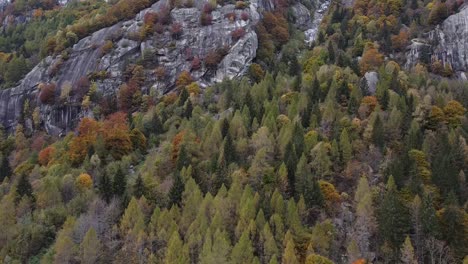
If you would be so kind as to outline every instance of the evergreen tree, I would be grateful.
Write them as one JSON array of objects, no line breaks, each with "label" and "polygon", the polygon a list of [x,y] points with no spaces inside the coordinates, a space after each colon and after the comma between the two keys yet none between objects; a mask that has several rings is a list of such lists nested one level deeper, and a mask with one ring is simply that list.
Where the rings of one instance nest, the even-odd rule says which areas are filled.
[{"label": "evergreen tree", "polygon": [[19,178],[16,190],[17,194],[17,198],[18,202],[23,196],[26,196],[32,198],[33,196],[33,194],[32,187],[30,183],[27,175],[23,173]]},{"label": "evergreen tree", "polygon": [[332,64],[335,62],[335,50],[333,46],[333,44],[330,40],[328,43],[327,49],[328,53],[328,61],[331,65]]},{"label": "evergreen tree", "polygon": [[189,94],[186,88],[183,88],[181,92],[180,91],[179,100],[179,106],[183,106],[189,97]]},{"label": "evergreen tree", "polygon": [[191,100],[187,100],[187,103],[185,105],[185,110],[184,117],[188,119],[190,119],[192,115],[193,107]]},{"label": "evergreen tree", "polygon": [[288,182],[289,190],[289,194],[294,197],[295,195],[295,172],[298,161],[297,158],[293,143],[289,142],[286,146],[285,151],[284,158],[287,169]]},{"label": "evergreen tree", "polygon": [[465,222],[466,220],[466,213],[459,209],[457,200],[455,196],[454,192],[451,192],[446,199],[440,220],[441,224],[441,231],[442,237],[455,252],[455,255],[461,260],[466,254],[468,250],[468,235]]},{"label": "evergreen tree", "polygon": [[100,181],[99,186],[99,191],[103,199],[108,203],[109,203],[111,198],[112,198],[113,192],[113,187],[112,183],[109,178],[109,177],[106,172],[104,172]]},{"label": "evergreen tree", "polygon": [[169,198],[171,202],[171,204],[175,204],[179,205],[181,201],[182,197],[182,194],[185,188],[185,185],[179,172],[176,172],[174,176],[174,181],[169,193]]},{"label": "evergreen tree", "polygon": [[112,186],[113,195],[121,197],[123,197],[125,194],[127,184],[127,180],[125,176],[121,167],[119,165],[119,167],[116,172],[113,179]]},{"label": "evergreen tree", "polygon": [[342,161],[345,166],[351,158],[352,156],[352,146],[351,146],[348,134],[346,127],[345,129],[343,129],[341,134],[340,135],[340,149]]},{"label": "evergreen tree", "polygon": [[182,144],[179,151],[176,163],[176,168],[178,171],[182,170],[183,167],[187,167],[186,168],[190,165],[190,158],[188,153],[187,152],[185,144]]},{"label": "evergreen tree", "polygon": [[138,174],[137,179],[136,177],[135,183],[133,187],[133,193],[135,197],[140,198],[141,196],[145,195],[146,191],[146,187],[141,176],[141,174]]},{"label": "evergreen tree", "polygon": [[324,198],[319,183],[314,176],[310,175],[307,179],[304,192],[304,198],[307,206],[310,208],[314,206],[323,206],[324,202]]},{"label": "evergreen tree", "polygon": [[393,177],[391,175],[387,184],[387,188],[386,192],[383,196],[378,209],[377,219],[378,221],[379,233],[385,241],[389,244],[395,254],[403,242],[405,236],[409,230],[409,212],[399,197]]},{"label": "evergreen tree", "polygon": [[377,116],[375,120],[373,125],[372,136],[372,141],[375,145],[381,149],[383,149],[385,143],[384,132],[384,127],[380,117],[381,116],[377,114]]},{"label": "evergreen tree", "polygon": [[6,155],[1,155],[0,164],[0,182],[4,182],[3,181],[6,177],[10,177],[12,173],[11,166],[10,168],[9,162]]}]

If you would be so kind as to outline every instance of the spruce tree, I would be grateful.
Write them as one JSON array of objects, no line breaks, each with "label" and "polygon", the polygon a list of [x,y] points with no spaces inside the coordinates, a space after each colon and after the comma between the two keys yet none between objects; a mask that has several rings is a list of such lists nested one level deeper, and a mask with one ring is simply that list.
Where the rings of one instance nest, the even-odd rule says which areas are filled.
[{"label": "spruce tree", "polygon": [[6,155],[1,155],[1,158],[0,163],[1,161],[0,168],[0,183],[4,181],[3,180],[7,177],[10,177],[12,173],[11,166],[10,168],[9,162]]},{"label": "spruce tree", "polygon": [[139,174],[136,179],[133,188],[133,193],[135,197],[139,198],[144,195],[145,195],[146,189],[146,187],[140,174]]},{"label": "spruce tree", "polygon": [[30,183],[27,175],[23,173],[20,177],[18,181],[17,187],[16,192],[17,190],[17,196],[18,202],[23,196],[27,196],[31,198],[33,197],[33,193],[31,184]]},{"label": "spruce tree", "polygon": [[119,166],[114,176],[112,184],[112,190],[114,195],[116,196],[123,197],[125,193],[127,184],[127,180],[125,176],[121,167]]},{"label": "spruce tree", "polygon": [[109,178],[109,177],[106,172],[104,172],[100,181],[99,186],[99,191],[103,199],[108,203],[109,203],[111,198],[112,198],[113,192],[113,186],[111,181]]},{"label": "spruce tree", "polygon": [[403,242],[407,233],[408,233],[410,226],[409,210],[408,210],[399,197],[393,177],[391,175],[387,184],[387,188],[386,192],[383,196],[378,209],[377,219],[378,221],[379,233],[382,237],[391,247],[395,254]]},{"label": "spruce tree", "polygon": [[385,143],[384,132],[384,127],[380,117],[381,116],[377,114],[377,116],[375,120],[373,125],[372,136],[372,140],[374,144],[375,145],[381,149],[383,149]]},{"label": "spruce tree", "polygon": [[182,201],[182,195],[185,188],[185,184],[184,184],[179,172],[176,171],[174,177],[174,181],[169,193],[169,197],[171,204],[175,204],[180,205],[181,199]]}]

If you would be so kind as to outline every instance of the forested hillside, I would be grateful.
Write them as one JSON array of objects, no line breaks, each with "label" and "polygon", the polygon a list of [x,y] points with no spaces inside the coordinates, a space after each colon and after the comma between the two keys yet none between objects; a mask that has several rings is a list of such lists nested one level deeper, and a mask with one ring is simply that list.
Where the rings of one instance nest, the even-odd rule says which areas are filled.
[{"label": "forested hillside", "polygon": [[[99,87],[99,77],[71,85],[79,87],[81,109],[87,113],[74,130],[62,137],[47,134],[38,112],[27,107],[13,134],[3,130],[0,136],[0,263],[239,263],[327,264],[332,263],[468,263],[468,242],[467,183],[468,85],[464,72],[435,57],[421,57],[412,67],[407,67],[407,49],[413,38],[422,38],[451,15],[458,14],[467,5],[462,1],[376,0],[334,1],[327,11],[314,42],[309,47],[291,9],[296,1],[275,1],[275,9],[263,12],[254,29],[259,39],[256,57],[244,77],[205,86],[198,82],[193,70],[180,72],[174,87],[163,93],[146,88],[152,80],[164,77],[168,69],[147,63],[144,57],[127,65],[117,94],[109,97]],[[3,11],[4,15],[34,13],[30,21],[2,28],[0,48],[4,53],[0,67],[4,87],[12,87],[42,56],[65,53],[79,40],[97,30],[129,18],[152,3],[121,0],[117,2],[83,1],[70,3],[65,7],[48,6],[49,1],[16,1]],[[52,107],[67,105],[67,95],[48,84],[41,84],[38,100]],[[157,15],[147,15],[142,38],[161,30],[176,30]],[[231,2],[219,0],[204,5],[199,23],[211,22],[213,7]],[[203,59],[193,58],[190,64],[204,68],[211,59],[219,63],[221,51]],[[194,4],[171,0],[171,9]],[[301,1],[312,10],[321,2]],[[236,8],[244,8],[248,2],[236,1]],[[232,38],[241,38],[245,32],[238,31]],[[26,121],[32,115],[33,125]],[[17,63],[25,71],[17,71]]]}]

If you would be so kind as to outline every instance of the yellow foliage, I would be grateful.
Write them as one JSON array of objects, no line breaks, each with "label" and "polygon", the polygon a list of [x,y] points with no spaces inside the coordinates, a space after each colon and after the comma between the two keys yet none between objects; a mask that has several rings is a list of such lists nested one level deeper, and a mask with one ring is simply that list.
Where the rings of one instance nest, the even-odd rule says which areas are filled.
[{"label": "yellow foliage", "polygon": [[90,175],[86,173],[83,173],[78,176],[76,182],[76,187],[77,185],[78,189],[83,190],[88,189],[92,187],[93,182]]}]

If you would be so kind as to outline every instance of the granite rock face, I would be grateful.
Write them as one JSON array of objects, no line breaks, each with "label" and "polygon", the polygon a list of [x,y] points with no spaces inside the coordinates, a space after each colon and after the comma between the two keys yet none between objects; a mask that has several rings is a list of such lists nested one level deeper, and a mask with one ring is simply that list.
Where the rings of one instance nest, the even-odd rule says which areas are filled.
[{"label": "granite rock face", "polygon": [[[110,27],[102,29],[79,41],[63,59],[60,55],[46,58],[40,63],[15,87],[0,91],[0,123],[7,131],[12,132],[18,123],[32,124],[32,111],[39,109],[40,126],[45,128],[48,133],[55,135],[62,135],[73,129],[82,117],[93,115],[92,111],[82,109],[81,102],[82,98],[75,95],[75,84],[85,77],[100,76],[94,79],[101,95],[115,98],[121,84],[125,83],[124,74],[128,64],[144,61],[146,81],[141,89],[144,94],[154,93],[159,94],[167,93],[174,87],[177,77],[184,71],[189,71],[194,79],[203,87],[221,81],[226,78],[232,79],[243,76],[255,57],[258,46],[258,39],[253,27],[260,21],[262,11],[273,11],[275,2],[271,0],[253,0],[247,8],[237,9],[231,4],[216,7],[212,13],[212,24],[203,26],[200,22],[204,1],[196,0],[193,8],[177,8],[170,11],[171,25],[166,26],[163,33],[153,33],[142,41],[139,35],[144,24],[144,16],[150,12],[158,12],[168,4],[167,0],[161,0],[150,7],[141,11],[134,19],[118,23]],[[72,93],[66,100],[50,105],[40,103],[39,85],[56,83],[56,98],[58,98],[63,87],[73,85]],[[306,31],[311,29],[316,32],[321,17],[312,19],[309,11],[303,4],[296,4],[297,27]],[[206,56],[220,51],[224,55],[216,67],[204,63]],[[155,76],[154,69],[159,67],[165,68],[165,74],[163,78]],[[175,36],[171,31],[171,26],[176,24],[182,27],[182,31]],[[325,0],[324,4],[319,1],[315,4],[322,8],[318,12],[324,13],[329,3]],[[200,66],[194,68],[193,60],[201,60]],[[108,43],[112,42],[111,48],[103,49]],[[234,37],[233,31],[243,32]],[[28,124],[27,129],[32,130],[33,126]]]},{"label": "granite rock face", "polygon": [[[253,29],[260,17],[257,8],[268,10],[271,3],[267,1],[256,2],[254,6],[241,10],[232,5],[218,6],[212,13],[212,24],[204,27],[200,23],[201,8],[189,8],[173,9],[170,14],[172,23],[182,25],[182,33],[175,37],[170,32],[170,26],[161,34],[155,33],[142,41],[137,38],[146,13],[159,11],[167,2],[159,1],[151,7],[140,12],[134,19],[116,24],[108,28],[104,28],[81,40],[74,46],[66,59],[59,56],[47,58],[34,68],[21,82],[17,87],[0,91],[0,122],[8,131],[12,131],[20,119],[31,123],[31,117],[24,114],[26,101],[30,109],[39,108],[43,126],[50,134],[59,135],[71,130],[82,117],[91,113],[81,110],[81,101],[71,96],[65,104],[43,105],[39,99],[40,92],[38,88],[41,83],[56,83],[58,96],[62,87],[67,84],[75,84],[83,77],[98,73],[106,73],[105,79],[97,81],[99,91],[105,95],[115,95],[123,81],[122,76],[127,65],[141,59],[149,60],[151,70],[146,70],[146,82],[143,88],[144,94],[153,89],[160,93],[168,92],[174,85],[176,79],[182,71],[190,71],[193,77],[202,85],[209,85],[227,78],[234,78],[243,75],[255,57],[258,44],[257,36]],[[202,62],[200,69],[192,69],[192,60],[197,57],[202,61],[208,54],[223,49],[227,54],[215,69],[206,67]],[[152,71],[156,67],[164,67],[167,76],[161,80],[155,78]],[[103,53],[102,48],[109,40],[114,43],[111,50]],[[232,38],[232,34],[236,29],[245,32],[237,39]],[[249,19],[241,19],[242,13],[247,13]],[[54,74],[50,74],[54,69],[58,71]]]},{"label": "granite rock face", "polygon": [[450,64],[453,70],[461,74],[468,71],[468,6],[464,6],[458,13],[450,16],[441,24],[425,35],[424,39],[417,39],[413,40],[411,45],[408,47],[407,60],[405,67],[409,69],[419,62],[428,63],[438,60],[445,64]]}]

